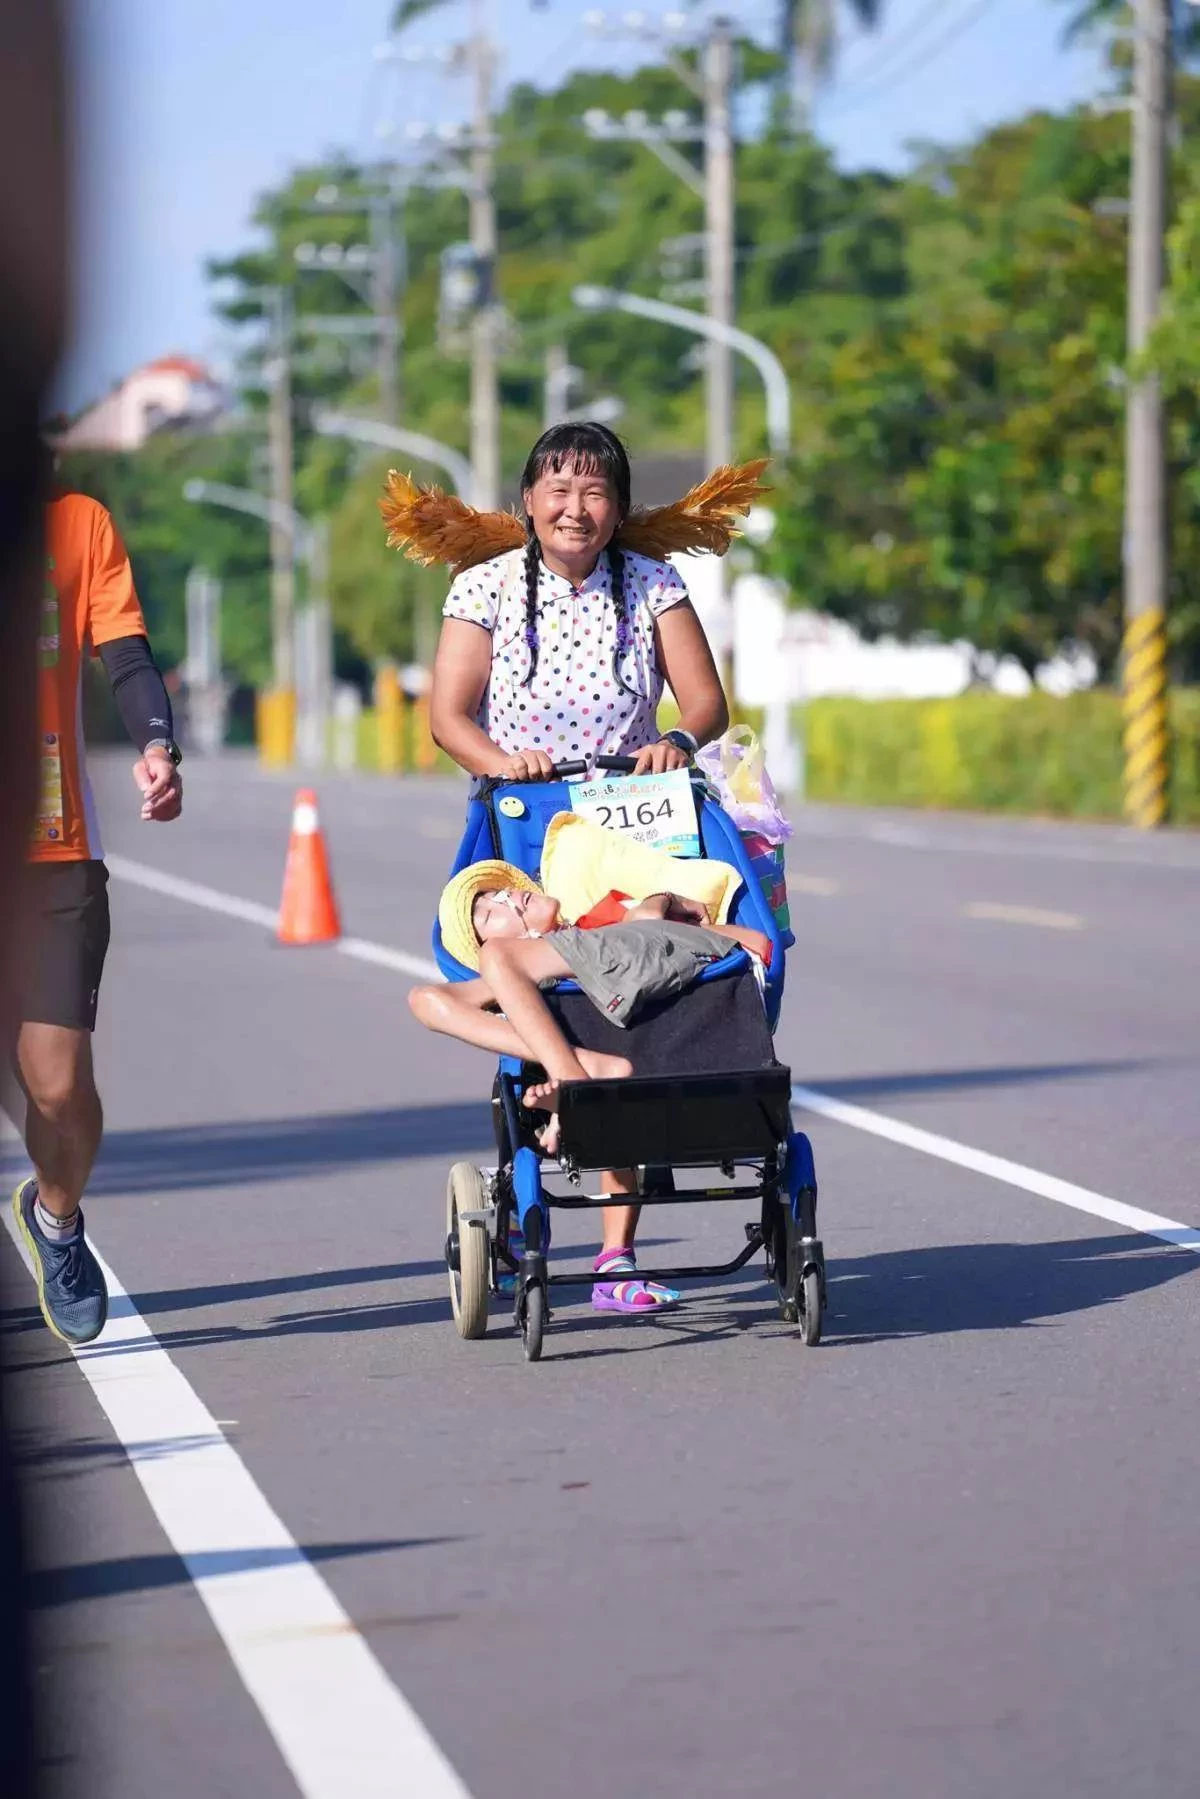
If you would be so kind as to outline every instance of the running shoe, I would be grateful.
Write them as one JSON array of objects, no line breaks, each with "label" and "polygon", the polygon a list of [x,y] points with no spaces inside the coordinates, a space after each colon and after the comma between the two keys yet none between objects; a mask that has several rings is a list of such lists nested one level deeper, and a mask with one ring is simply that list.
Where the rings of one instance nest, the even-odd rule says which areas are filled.
[{"label": "running shoe", "polygon": [[75,1347],[90,1342],[100,1335],[107,1319],[108,1295],[102,1271],[85,1238],[82,1211],[76,1236],[59,1244],[46,1238],[37,1226],[33,1210],[37,1194],[37,1181],[28,1178],[17,1187],[11,1204],[19,1229],[33,1259],[41,1312],[48,1327],[61,1340]]}]

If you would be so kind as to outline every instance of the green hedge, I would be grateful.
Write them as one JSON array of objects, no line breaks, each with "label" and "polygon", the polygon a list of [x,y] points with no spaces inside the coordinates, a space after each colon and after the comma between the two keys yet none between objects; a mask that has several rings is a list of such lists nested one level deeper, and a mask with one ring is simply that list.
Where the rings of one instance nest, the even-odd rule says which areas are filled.
[{"label": "green hedge", "polygon": [[[818,699],[804,707],[809,799],[863,805],[951,808],[1035,815],[1120,818],[1122,774],[1120,698],[1110,690],[1097,690],[1061,698],[1039,693],[1018,700],[978,690],[940,700]],[[1172,760],[1171,819],[1175,824],[1200,825],[1200,690],[1176,690],[1171,697]],[[374,715],[365,711],[360,725],[360,767],[376,766]],[[662,729],[675,720],[667,701],[659,714]],[[748,709],[740,715],[761,731],[761,715]],[[453,771],[453,764],[439,752],[437,769]]]},{"label": "green hedge", "polygon": [[[816,699],[804,709],[808,796],[815,800],[862,804],[952,808],[1063,816],[1117,818],[1121,817],[1122,755],[1120,698],[1108,689],[1059,698],[1039,693],[1020,699],[973,691],[949,699],[876,701],[839,698]],[[1171,698],[1172,765],[1171,818],[1177,824],[1200,824],[1200,690],[1179,690]]]}]

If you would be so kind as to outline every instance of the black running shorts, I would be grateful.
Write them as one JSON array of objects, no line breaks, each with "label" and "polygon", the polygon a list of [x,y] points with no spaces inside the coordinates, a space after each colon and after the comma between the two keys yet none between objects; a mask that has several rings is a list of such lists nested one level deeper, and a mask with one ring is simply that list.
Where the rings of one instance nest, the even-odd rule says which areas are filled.
[{"label": "black running shorts", "polygon": [[27,869],[33,904],[33,934],[21,979],[20,1021],[52,1024],[79,1030],[94,1031],[101,978],[110,936],[107,869],[98,859],[65,863],[37,863]]}]

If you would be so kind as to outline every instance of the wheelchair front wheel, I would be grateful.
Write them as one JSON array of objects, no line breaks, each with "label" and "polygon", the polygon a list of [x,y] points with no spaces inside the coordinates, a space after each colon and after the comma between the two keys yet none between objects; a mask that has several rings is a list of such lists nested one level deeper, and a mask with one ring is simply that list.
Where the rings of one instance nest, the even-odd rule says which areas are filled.
[{"label": "wheelchair front wheel", "polygon": [[524,1294],[521,1318],[521,1331],[526,1361],[537,1361],[541,1359],[546,1314],[546,1289],[536,1284],[529,1287]]},{"label": "wheelchair front wheel", "polygon": [[803,1342],[810,1347],[819,1343],[822,1331],[823,1296],[820,1270],[811,1266],[804,1275],[800,1290],[799,1321]]},{"label": "wheelchair front wheel", "polygon": [[487,1209],[488,1198],[480,1170],[468,1162],[458,1162],[451,1168],[447,1186],[447,1231],[446,1254],[452,1311],[459,1334],[465,1339],[479,1339],[485,1335],[488,1327],[491,1268],[491,1249],[487,1225],[480,1219],[463,1222],[462,1215]]}]

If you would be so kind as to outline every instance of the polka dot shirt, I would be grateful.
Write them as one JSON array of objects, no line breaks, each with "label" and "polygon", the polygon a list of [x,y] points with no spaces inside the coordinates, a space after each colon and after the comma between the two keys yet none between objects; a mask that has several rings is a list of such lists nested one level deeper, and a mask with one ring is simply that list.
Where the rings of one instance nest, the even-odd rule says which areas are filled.
[{"label": "polka dot shirt", "polygon": [[631,754],[658,739],[656,716],[664,682],[654,642],[654,620],[689,597],[684,582],[673,566],[627,552],[623,554],[624,602],[629,623],[617,681],[612,667],[618,628],[606,553],[580,588],[541,565],[538,583],[538,660],[531,684],[525,685],[531,659],[526,638],[526,578],[524,552],[516,549],[458,575],[444,604],[444,616],[480,625],[492,636],[491,675],[476,719],[481,728],[505,754],[540,748],[557,761],[589,756]]}]

